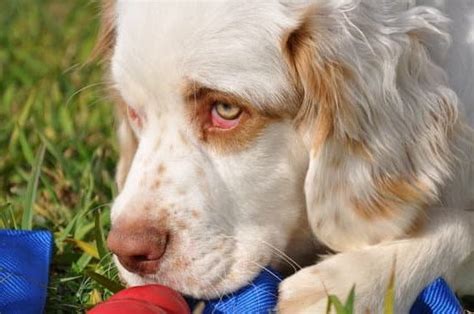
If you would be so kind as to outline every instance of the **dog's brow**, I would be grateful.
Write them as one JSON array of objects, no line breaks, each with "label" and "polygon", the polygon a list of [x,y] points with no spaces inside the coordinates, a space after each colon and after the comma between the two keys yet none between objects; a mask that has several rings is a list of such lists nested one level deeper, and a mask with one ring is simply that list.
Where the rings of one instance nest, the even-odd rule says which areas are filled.
[{"label": "dog's brow", "polygon": [[182,90],[183,99],[189,103],[195,104],[203,101],[207,99],[217,99],[224,101],[254,110],[263,116],[270,118],[280,118],[288,113],[274,110],[271,110],[269,106],[267,107],[263,107],[254,106],[252,100],[244,98],[242,96],[227,92],[218,90],[207,86],[206,85],[194,80],[186,80],[183,85]]},{"label": "dog's brow", "polygon": [[190,81],[186,81],[183,85],[182,92],[185,100],[197,100],[203,97],[210,92],[214,91],[213,90],[198,82],[193,80],[188,80]]}]

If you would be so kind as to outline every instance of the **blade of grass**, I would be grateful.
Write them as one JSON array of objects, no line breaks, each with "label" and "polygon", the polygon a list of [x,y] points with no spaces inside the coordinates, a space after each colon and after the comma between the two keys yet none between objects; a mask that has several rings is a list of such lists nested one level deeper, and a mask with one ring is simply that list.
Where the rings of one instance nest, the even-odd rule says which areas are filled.
[{"label": "blade of grass", "polygon": [[338,314],[351,314],[346,311],[346,309],[337,296],[331,295],[328,297],[329,301],[329,310],[333,305],[335,309],[337,313]]},{"label": "blade of grass", "polygon": [[90,292],[89,297],[90,301],[90,305],[94,306],[103,301],[102,296],[99,290],[95,289],[94,289]]},{"label": "blade of grass", "polygon": [[10,138],[9,149],[11,150],[13,146],[15,146],[18,139],[20,129],[21,130],[22,129],[28,118],[32,107],[35,101],[36,96],[36,92],[34,91],[32,92],[31,92],[24,105],[20,114],[17,122]]},{"label": "blade of grass", "polygon": [[16,219],[15,218],[13,210],[13,206],[11,203],[7,202],[7,203],[0,205],[0,217],[2,224],[2,228],[10,228],[17,229]]},{"label": "blade of grass", "polygon": [[49,154],[50,154],[57,160],[68,176],[74,179],[75,179],[71,168],[69,164],[65,159],[60,151],[48,140],[44,134],[40,133],[38,133],[39,137],[46,147]]},{"label": "blade of grass", "polygon": [[97,259],[99,259],[99,254],[96,248],[96,246],[87,242],[75,239],[67,239],[64,241],[72,243],[75,245],[87,254]]},{"label": "blade of grass", "polygon": [[12,204],[9,204],[8,209],[10,216],[10,220],[11,222],[10,229],[12,226],[14,230],[18,229],[17,221],[15,216]]},{"label": "blade of grass", "polygon": [[73,265],[72,269],[73,269],[75,273],[83,273],[86,268],[90,265],[91,261],[94,257],[93,257],[86,253],[84,253],[78,260],[73,263]]},{"label": "blade of grass", "polygon": [[119,292],[121,290],[125,289],[125,287],[121,285],[121,284],[110,279],[91,270],[86,270],[85,274],[101,285],[112,292],[115,293]]},{"label": "blade of grass", "polygon": [[34,165],[35,159],[35,157],[27,138],[23,130],[24,129],[19,129],[18,134],[18,140],[20,144],[21,150],[23,153],[23,155],[30,165]]},{"label": "blade of grass", "polygon": [[45,151],[45,147],[43,143],[39,149],[35,159],[35,163],[32,170],[32,173],[29,180],[26,193],[23,199],[24,207],[22,219],[21,228],[25,230],[32,230],[33,210],[33,206],[35,202],[36,198],[37,189],[38,189],[39,176],[41,172],[41,167],[43,163]]},{"label": "blade of grass", "polygon": [[354,311],[355,292],[355,286],[353,286],[346,301],[344,306],[345,306],[347,313],[354,313],[355,309]]},{"label": "blade of grass", "polygon": [[101,221],[101,211],[102,210],[98,209],[94,212],[95,220],[95,233],[96,245],[97,249],[100,259],[103,259],[107,254],[107,249],[105,244],[103,228]]},{"label": "blade of grass", "polygon": [[387,290],[385,294],[384,307],[384,314],[394,314],[395,302],[395,275],[396,263],[396,259],[395,257],[392,267],[389,283]]}]

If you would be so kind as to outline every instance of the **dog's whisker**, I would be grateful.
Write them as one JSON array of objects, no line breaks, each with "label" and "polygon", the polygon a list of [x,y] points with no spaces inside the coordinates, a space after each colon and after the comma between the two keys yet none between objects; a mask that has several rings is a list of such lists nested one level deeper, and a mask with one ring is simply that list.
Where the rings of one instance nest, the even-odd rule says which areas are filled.
[{"label": "dog's whisker", "polygon": [[264,271],[268,273],[275,278],[280,282],[283,281],[280,277],[266,267],[262,265],[255,261],[251,261],[251,263],[257,266]]},{"label": "dog's whisker", "polygon": [[295,260],[279,249],[267,242],[261,239],[257,238],[256,240],[266,245],[277,253],[277,256],[281,257],[285,261],[292,267],[295,272],[303,268],[299,265]]},{"label": "dog's whisker", "polygon": [[[276,257],[280,259],[291,267],[292,267],[293,271],[296,272],[302,268],[297,262],[282,251],[265,241],[259,238],[255,238],[252,240],[255,240],[265,245],[271,249],[274,253]],[[224,236],[236,240],[238,243],[239,239],[236,237],[231,235],[227,235],[225,234]]]},{"label": "dog's whisker", "polygon": [[72,94],[67,100],[65,104],[66,107],[70,104],[73,98],[82,92],[89,89],[98,87],[103,86],[108,84],[107,82],[101,81],[103,82],[94,83],[87,85],[79,89]]}]

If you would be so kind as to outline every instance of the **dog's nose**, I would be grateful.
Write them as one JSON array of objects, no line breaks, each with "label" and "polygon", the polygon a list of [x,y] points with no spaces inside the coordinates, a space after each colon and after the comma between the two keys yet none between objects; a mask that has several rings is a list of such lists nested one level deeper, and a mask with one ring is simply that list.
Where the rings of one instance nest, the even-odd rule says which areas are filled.
[{"label": "dog's nose", "polygon": [[107,240],[107,244],[109,248],[117,257],[120,262],[128,271],[143,275],[156,273],[159,267],[159,261],[166,251],[168,240],[168,233],[152,227],[147,227],[134,224],[135,228],[130,228],[130,224],[116,224],[109,233]]}]

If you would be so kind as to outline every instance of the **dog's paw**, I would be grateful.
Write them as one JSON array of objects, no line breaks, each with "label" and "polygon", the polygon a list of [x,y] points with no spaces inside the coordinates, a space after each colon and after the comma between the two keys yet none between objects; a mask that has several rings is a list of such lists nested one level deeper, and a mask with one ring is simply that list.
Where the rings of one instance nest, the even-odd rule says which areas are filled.
[{"label": "dog's paw", "polygon": [[345,302],[353,286],[355,286],[356,299],[355,302],[355,313],[378,313],[382,310],[383,298],[386,289],[387,275],[389,272],[380,271],[371,267],[371,263],[365,263],[345,254],[340,254],[327,259],[316,265],[305,268],[288,278],[282,282],[279,289],[280,294],[279,296],[278,311],[283,314],[288,313],[326,313],[327,304],[329,295],[336,295],[343,304]]},{"label": "dog's paw", "polygon": [[280,284],[279,291],[278,312],[283,314],[288,313],[324,313],[327,305],[327,288],[325,283],[322,279],[321,270],[315,265],[301,270],[285,280]]}]

